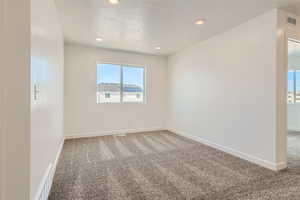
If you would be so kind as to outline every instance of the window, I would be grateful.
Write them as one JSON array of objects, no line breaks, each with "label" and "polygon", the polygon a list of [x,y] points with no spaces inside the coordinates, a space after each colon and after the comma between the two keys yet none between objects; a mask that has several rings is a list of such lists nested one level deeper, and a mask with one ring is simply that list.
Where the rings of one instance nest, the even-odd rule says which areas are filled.
[{"label": "window", "polygon": [[123,102],[143,102],[143,98],[144,74],[144,69],[139,67],[124,66],[122,67],[123,71],[123,88],[122,92],[123,96]]},{"label": "window", "polygon": [[120,103],[133,102],[144,103],[144,68],[142,67],[131,66],[111,64],[97,64],[97,103]]},{"label": "window", "polygon": [[298,70],[296,70],[295,73],[295,101],[296,103],[300,103],[300,71]]},{"label": "window", "polygon": [[300,103],[300,70],[289,70],[288,73],[288,84],[287,101],[289,104]]},{"label": "window", "polygon": [[294,87],[295,85],[294,84],[295,80],[294,77],[295,79],[294,75],[294,71],[290,70],[288,72],[288,87],[287,98],[287,102],[291,104],[294,103],[294,93],[295,95],[294,90],[295,92]]}]

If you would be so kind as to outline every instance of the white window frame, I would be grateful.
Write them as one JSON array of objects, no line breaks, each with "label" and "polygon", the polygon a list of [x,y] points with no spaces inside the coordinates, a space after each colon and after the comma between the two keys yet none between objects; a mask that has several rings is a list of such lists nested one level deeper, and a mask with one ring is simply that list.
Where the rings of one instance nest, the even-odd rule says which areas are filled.
[{"label": "white window frame", "polygon": [[[120,102],[101,102],[97,95],[98,90],[98,86],[96,86],[96,103],[99,104],[146,104],[146,67],[142,65],[130,64],[123,64],[112,62],[97,62],[96,65],[96,70],[98,66],[104,64],[119,65],[120,67]],[[123,99],[123,67],[140,68],[144,69],[143,70],[143,97],[142,101],[136,102],[124,102]],[[96,81],[97,79],[97,72],[96,74]]]}]

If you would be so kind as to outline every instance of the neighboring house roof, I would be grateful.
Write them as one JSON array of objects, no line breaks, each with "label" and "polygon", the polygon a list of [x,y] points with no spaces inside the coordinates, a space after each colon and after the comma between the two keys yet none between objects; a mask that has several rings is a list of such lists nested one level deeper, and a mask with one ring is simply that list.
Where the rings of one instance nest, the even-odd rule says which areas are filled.
[{"label": "neighboring house roof", "polygon": [[[98,91],[101,92],[116,92],[120,91],[120,84],[116,83],[102,83],[98,84]],[[123,92],[142,92],[143,90],[140,86],[132,84],[124,84],[123,87]]]}]

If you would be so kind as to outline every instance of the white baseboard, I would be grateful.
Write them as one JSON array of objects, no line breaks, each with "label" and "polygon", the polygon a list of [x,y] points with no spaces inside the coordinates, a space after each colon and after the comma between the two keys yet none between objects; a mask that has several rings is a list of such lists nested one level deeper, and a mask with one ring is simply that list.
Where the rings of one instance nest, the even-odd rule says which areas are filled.
[{"label": "white baseboard", "polygon": [[34,199],[35,200],[47,200],[52,186],[54,176],[56,169],[57,164],[63,148],[64,140],[65,139],[63,139],[60,145],[55,159],[53,163],[50,163],[43,177],[38,190]]},{"label": "white baseboard", "polygon": [[158,131],[167,130],[163,128],[158,127],[160,128],[154,127],[156,128],[144,128],[132,129],[128,129],[109,131],[91,131],[87,132],[83,131],[70,132],[66,132],[65,137],[65,139],[70,139],[83,138],[94,137],[111,135],[115,135],[133,133],[138,133],[156,131]]},{"label": "white baseboard", "polygon": [[201,143],[214,148],[222,151],[232,155],[248,161],[263,167],[266,168],[270,169],[274,171],[278,171],[286,168],[287,167],[287,163],[286,162],[278,163],[273,163],[245,153],[238,151],[234,149],[223,146],[209,141],[202,138],[198,136],[194,136],[186,133],[185,132],[174,129],[168,129],[169,131],[182,136],[189,138],[193,140]]},{"label": "white baseboard", "polygon": [[59,147],[59,149],[56,156],[55,160],[53,164],[53,167],[54,171],[53,169],[54,173],[56,170],[57,164],[61,154],[64,144],[65,138],[63,138],[61,143]]}]

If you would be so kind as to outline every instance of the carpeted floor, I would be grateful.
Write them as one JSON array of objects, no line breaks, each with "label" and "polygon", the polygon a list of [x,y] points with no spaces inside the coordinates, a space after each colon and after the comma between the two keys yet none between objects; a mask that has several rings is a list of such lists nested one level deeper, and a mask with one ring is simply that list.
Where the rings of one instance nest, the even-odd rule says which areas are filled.
[{"label": "carpeted floor", "polygon": [[81,139],[66,140],[57,168],[52,189],[49,200],[144,200],[181,200],[185,199],[204,200],[300,200],[300,133],[290,133],[288,138],[289,144],[289,169],[277,173],[263,168],[209,147],[166,131],[132,134],[124,136],[109,136]]}]

